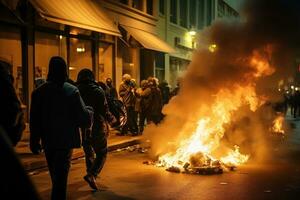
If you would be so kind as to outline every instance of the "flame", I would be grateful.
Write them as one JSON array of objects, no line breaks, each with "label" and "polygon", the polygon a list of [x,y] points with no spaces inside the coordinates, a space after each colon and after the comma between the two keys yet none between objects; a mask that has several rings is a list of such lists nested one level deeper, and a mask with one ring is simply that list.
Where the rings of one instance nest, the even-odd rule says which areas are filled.
[{"label": "flame", "polygon": [[273,125],[271,129],[271,131],[275,133],[283,134],[286,132],[283,130],[283,126],[284,118],[283,116],[279,116],[276,118],[275,119],[272,124]]},{"label": "flame", "polygon": [[[263,100],[256,95],[254,81],[245,85],[236,84],[230,90],[225,88],[220,89],[215,96],[213,103],[211,105],[207,105],[208,108],[199,108],[201,114],[197,118],[196,122],[190,120],[181,131],[179,135],[190,135],[189,137],[177,143],[175,150],[160,156],[158,162],[161,165],[165,167],[177,167],[183,170],[186,163],[192,163],[192,160],[196,158],[198,167],[210,165],[215,161],[217,161],[225,165],[240,165],[248,161],[250,155],[243,155],[240,151],[238,146],[234,145],[232,150],[225,152],[218,156],[214,155],[220,146],[220,142],[223,137],[226,130],[223,126],[230,123],[232,118],[232,114],[243,105],[248,105],[253,112],[263,103]],[[252,56],[248,60],[248,66],[254,68],[255,72],[252,76],[254,80],[261,76],[268,75],[274,72],[267,59],[266,59],[255,51]],[[186,132],[192,128],[192,134]]]}]

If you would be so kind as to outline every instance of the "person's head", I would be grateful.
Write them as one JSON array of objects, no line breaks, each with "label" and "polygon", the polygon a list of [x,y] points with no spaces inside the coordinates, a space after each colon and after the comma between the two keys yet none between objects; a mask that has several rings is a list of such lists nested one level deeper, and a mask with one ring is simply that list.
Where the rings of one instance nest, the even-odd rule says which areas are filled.
[{"label": "person's head", "polygon": [[111,78],[107,78],[106,81],[107,86],[111,87],[112,85],[112,79]]},{"label": "person's head", "polygon": [[49,64],[49,69],[47,79],[47,81],[56,82],[54,83],[62,84],[66,81],[68,76],[67,71],[67,66],[65,61],[62,57],[56,56],[55,56],[51,58]]},{"label": "person's head", "polygon": [[160,85],[159,84],[159,79],[155,77],[153,77],[155,87],[156,86]]},{"label": "person's head", "polygon": [[3,82],[11,82],[11,78],[10,75],[11,77],[9,70],[11,68],[11,64],[8,63],[8,62],[1,60],[0,61],[0,81]]},{"label": "person's head", "polygon": [[131,79],[130,82],[130,83],[132,87],[136,87],[137,85],[136,80],[135,79]]},{"label": "person's head", "polygon": [[99,80],[98,84],[104,91],[108,91],[106,90],[108,89],[106,84],[104,82],[100,81]]},{"label": "person's head", "polygon": [[146,88],[148,84],[148,81],[146,80],[142,80],[141,83],[141,88]]},{"label": "person's head", "polygon": [[78,74],[77,79],[77,83],[79,84],[83,82],[94,82],[95,80],[93,72],[89,69],[85,68],[86,69],[82,69]]},{"label": "person's head", "polygon": [[123,76],[123,80],[126,84],[130,84],[131,78],[132,77],[128,74],[124,74]]}]

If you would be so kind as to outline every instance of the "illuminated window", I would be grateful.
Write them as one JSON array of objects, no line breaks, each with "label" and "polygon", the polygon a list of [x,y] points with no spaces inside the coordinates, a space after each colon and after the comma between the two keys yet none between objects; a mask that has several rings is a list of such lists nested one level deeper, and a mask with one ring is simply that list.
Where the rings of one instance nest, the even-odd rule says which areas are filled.
[{"label": "illuminated window", "polygon": [[35,78],[35,87],[37,87],[42,84],[46,80],[48,72],[48,67],[51,57],[56,56],[60,56],[64,58],[66,60],[67,56],[66,49],[67,51],[66,44],[66,38],[61,35],[58,35],[41,32],[36,32],[35,35],[35,66],[34,70]]},{"label": "illuminated window", "polygon": [[91,41],[87,40],[79,39],[75,38],[71,38],[70,41],[70,57],[69,74],[69,78],[75,81],[77,80],[77,76],[80,71],[81,70],[85,68],[92,70],[92,56],[91,45]]},{"label": "illuminated window", "polygon": [[98,73],[98,80],[103,82],[107,79],[105,78],[112,78],[113,60],[113,45],[109,43],[106,43],[100,42],[99,47],[99,54]]}]

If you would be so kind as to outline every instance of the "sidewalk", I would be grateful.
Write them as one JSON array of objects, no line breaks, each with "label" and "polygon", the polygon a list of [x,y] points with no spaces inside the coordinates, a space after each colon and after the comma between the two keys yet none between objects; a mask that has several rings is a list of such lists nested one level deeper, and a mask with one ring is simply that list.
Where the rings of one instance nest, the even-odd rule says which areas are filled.
[{"label": "sidewalk", "polygon": [[[29,146],[28,141],[20,141],[15,150],[20,157],[22,163],[26,171],[32,171],[37,169],[42,168],[47,166],[46,162],[45,157],[43,154],[37,155],[33,155],[30,150],[28,144]],[[117,137],[116,132],[112,132],[109,137],[108,140],[108,151],[113,151],[117,149],[122,148],[140,143],[141,139],[142,136],[118,136]],[[74,149],[72,157],[72,159],[76,159],[84,156],[84,154],[82,148],[78,149]]]}]

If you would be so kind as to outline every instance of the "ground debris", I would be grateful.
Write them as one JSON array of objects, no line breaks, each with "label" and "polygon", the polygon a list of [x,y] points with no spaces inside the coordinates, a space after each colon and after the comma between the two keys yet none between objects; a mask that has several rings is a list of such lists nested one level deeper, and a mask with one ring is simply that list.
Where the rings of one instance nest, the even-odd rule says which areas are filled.
[{"label": "ground debris", "polygon": [[119,152],[125,151],[132,152],[136,152],[134,151],[141,153],[147,153],[149,148],[150,147],[143,147],[139,144],[135,145],[123,148],[120,148],[114,151]]},{"label": "ground debris", "polygon": [[226,182],[220,182],[220,185],[228,185],[228,183]]},{"label": "ground debris", "polygon": [[175,166],[170,166],[172,167],[169,167],[165,170],[167,171],[176,173],[180,173],[181,172],[180,168]]},{"label": "ground debris", "polygon": [[156,162],[149,160],[145,160],[147,161],[143,161],[143,164],[148,165],[154,165],[155,163]]}]

